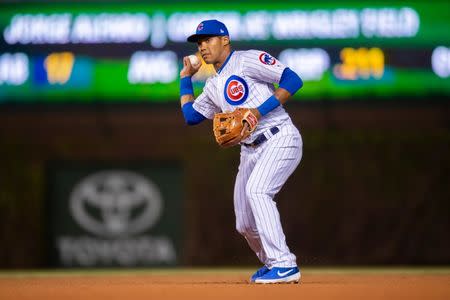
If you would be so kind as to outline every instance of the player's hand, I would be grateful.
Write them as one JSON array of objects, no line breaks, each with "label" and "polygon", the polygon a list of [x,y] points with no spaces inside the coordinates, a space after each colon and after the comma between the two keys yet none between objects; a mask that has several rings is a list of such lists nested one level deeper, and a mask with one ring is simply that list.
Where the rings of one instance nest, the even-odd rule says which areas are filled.
[{"label": "player's hand", "polygon": [[241,131],[241,137],[243,137],[248,130],[249,132],[249,129],[250,125],[246,122],[244,122],[244,125]]},{"label": "player's hand", "polygon": [[202,64],[198,64],[198,66],[193,66],[190,61],[187,55],[184,57],[183,58],[183,68],[180,72],[180,76],[181,78],[189,76],[193,76],[196,72],[197,73],[200,68]]}]

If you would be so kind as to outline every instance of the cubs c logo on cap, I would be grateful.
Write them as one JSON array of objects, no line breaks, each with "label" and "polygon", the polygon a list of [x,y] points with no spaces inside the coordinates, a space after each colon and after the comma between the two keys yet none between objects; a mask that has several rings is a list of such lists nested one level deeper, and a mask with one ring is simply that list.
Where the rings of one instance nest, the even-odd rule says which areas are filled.
[{"label": "cubs c logo on cap", "polygon": [[204,23],[200,23],[197,28],[197,31],[201,31],[202,30],[204,25],[202,24]]},{"label": "cubs c logo on cap", "polygon": [[259,60],[264,64],[269,65],[274,65],[276,63],[276,59],[268,54],[269,53],[263,53],[259,56]]},{"label": "cubs c logo on cap", "polygon": [[245,102],[248,96],[249,91],[248,86],[244,79],[235,75],[231,75],[227,80],[225,84],[224,91],[224,96],[227,102],[232,105],[239,105]]}]

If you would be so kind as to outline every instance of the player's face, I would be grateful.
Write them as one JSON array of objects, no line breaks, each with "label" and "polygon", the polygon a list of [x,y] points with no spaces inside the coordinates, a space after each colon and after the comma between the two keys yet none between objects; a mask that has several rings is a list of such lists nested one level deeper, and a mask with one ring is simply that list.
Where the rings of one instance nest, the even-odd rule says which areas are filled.
[{"label": "player's face", "polygon": [[226,46],[229,45],[229,41],[228,37],[216,36],[212,36],[210,37],[203,37],[198,40],[198,47],[199,51],[202,56],[203,60],[208,64],[213,64],[222,63],[226,59],[227,55],[225,55],[226,51]]}]

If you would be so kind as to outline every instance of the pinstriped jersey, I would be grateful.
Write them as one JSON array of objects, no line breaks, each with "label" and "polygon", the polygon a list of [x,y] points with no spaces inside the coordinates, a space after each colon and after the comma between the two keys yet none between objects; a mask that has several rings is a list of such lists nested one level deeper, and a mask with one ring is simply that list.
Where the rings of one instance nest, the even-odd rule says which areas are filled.
[{"label": "pinstriped jersey", "polygon": [[[255,108],[259,106],[273,95],[275,88],[273,84],[279,82],[286,66],[266,52],[255,50],[249,50],[245,51],[233,51],[215,75],[207,79],[203,92],[196,98],[193,105],[194,109],[207,118],[213,119],[215,113],[233,111],[237,108],[241,107],[246,108]],[[264,116],[262,116],[254,133],[247,138],[244,142],[250,143],[261,133],[266,131],[272,127],[280,125],[291,118],[281,105],[276,108]]]}]

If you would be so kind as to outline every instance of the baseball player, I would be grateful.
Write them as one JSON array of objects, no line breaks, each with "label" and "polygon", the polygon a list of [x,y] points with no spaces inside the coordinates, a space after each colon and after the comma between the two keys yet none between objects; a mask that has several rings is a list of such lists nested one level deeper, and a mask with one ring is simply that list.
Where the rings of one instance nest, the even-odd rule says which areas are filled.
[{"label": "baseball player", "polygon": [[[250,281],[256,283],[286,283],[299,282],[300,275],[295,256],[288,248],[280,221],[280,217],[274,198],[288,178],[298,166],[302,156],[302,137],[282,105],[303,85],[300,77],[269,54],[259,50],[235,51],[231,50],[229,32],[224,24],[216,20],[205,20],[198,25],[196,33],[188,37],[187,41],[197,43],[199,52],[206,63],[214,66],[216,74],[207,80],[202,93],[195,99],[191,79],[201,65],[192,65],[188,57],[183,57],[183,67],[180,73],[180,99],[183,115],[188,125],[195,125],[206,119],[214,119],[216,139],[221,146],[227,147],[239,144],[241,148],[239,168],[235,183],[234,198],[237,231],[244,236],[251,248],[264,265],[252,275]],[[233,131],[238,132],[231,138],[219,140],[221,134],[227,134]],[[237,131],[231,126],[240,126]],[[279,87],[275,88],[273,83],[278,83]]]}]

